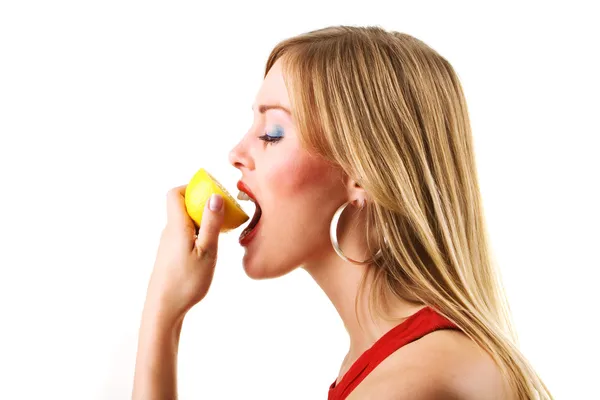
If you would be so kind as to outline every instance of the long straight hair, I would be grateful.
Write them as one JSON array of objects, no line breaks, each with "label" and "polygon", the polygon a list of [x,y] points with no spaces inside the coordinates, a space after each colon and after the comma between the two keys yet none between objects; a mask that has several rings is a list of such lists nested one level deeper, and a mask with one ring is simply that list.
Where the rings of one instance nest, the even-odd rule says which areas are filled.
[{"label": "long straight hair", "polygon": [[493,357],[513,393],[520,399],[552,399],[548,389],[518,349],[504,292],[489,246],[477,173],[467,106],[459,79],[449,62],[423,42],[407,34],[386,31],[378,27],[337,26],[310,32],[282,41],[272,51],[267,62],[265,75],[280,58],[302,146],[342,169],[365,189],[369,197],[367,204],[367,234],[384,252],[367,271],[373,276],[369,304],[385,317],[389,295],[428,305],[455,323],[460,329]]}]

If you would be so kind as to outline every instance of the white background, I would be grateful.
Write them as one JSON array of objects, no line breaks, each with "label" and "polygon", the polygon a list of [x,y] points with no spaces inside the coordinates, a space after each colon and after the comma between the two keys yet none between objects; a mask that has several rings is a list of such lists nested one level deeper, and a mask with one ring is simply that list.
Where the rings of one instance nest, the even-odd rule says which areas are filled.
[{"label": "white background", "polygon": [[[164,195],[169,188],[186,183],[200,166],[207,168],[232,192],[240,175],[227,161],[227,153],[251,125],[251,108],[270,49],[281,39],[310,30],[337,24],[374,25],[405,32],[425,41],[453,64],[463,83],[472,120],[480,178],[493,245],[503,273],[523,351],[559,399],[598,399],[598,281],[598,138],[598,16],[584,2],[499,3],[495,5],[416,2],[269,2],[222,3],[135,1],[15,1],[0,2],[0,399],[128,399],[131,391],[139,322],[147,284],[164,219]],[[223,235],[214,283],[207,298],[188,314],[180,343],[180,399],[324,399],[346,352],[349,341],[333,307],[305,272],[298,271],[277,280],[257,282],[244,276],[236,233]]]}]

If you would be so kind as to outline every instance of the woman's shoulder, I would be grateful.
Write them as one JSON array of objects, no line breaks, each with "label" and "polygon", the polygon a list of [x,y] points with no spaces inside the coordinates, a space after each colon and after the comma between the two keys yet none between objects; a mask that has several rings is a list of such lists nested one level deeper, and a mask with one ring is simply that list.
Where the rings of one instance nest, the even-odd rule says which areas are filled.
[{"label": "woman's shoulder", "polygon": [[399,349],[387,358],[356,388],[348,399],[376,398],[383,400],[401,400],[405,399],[422,400],[436,399],[487,400],[504,400],[510,398],[505,390],[504,381],[500,370],[491,357],[474,342],[461,332],[454,330],[437,330]]}]

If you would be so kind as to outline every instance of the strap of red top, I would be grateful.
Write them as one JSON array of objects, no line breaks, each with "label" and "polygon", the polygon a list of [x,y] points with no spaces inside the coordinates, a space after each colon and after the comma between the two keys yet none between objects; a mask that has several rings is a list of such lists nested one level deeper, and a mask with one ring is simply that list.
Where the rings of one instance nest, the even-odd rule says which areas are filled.
[{"label": "strap of red top", "polygon": [[339,383],[334,382],[329,389],[328,400],[343,400],[369,375],[379,364],[398,349],[434,331],[444,329],[459,329],[453,323],[429,307],[425,307],[414,314],[385,334],[358,358],[342,378]]}]

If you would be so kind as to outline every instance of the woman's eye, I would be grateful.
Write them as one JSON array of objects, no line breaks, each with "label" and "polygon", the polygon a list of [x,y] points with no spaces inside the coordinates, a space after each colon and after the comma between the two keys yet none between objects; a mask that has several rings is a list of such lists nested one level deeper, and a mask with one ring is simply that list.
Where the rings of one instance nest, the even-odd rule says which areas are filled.
[{"label": "woman's eye", "polygon": [[283,138],[284,136],[284,132],[283,128],[279,125],[275,125],[272,129],[261,136],[258,138],[268,143],[273,143],[277,142]]}]

